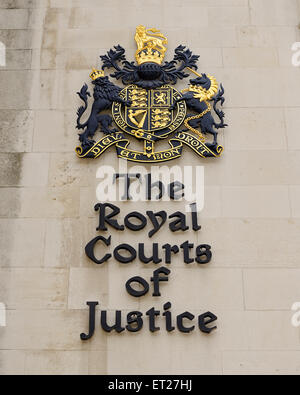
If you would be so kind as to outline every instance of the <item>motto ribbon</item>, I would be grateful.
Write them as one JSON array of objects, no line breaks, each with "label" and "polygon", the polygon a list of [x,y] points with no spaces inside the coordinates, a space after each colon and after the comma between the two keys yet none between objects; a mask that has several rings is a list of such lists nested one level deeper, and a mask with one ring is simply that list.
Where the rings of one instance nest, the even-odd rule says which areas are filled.
[{"label": "motto ribbon", "polygon": [[117,132],[117,133],[109,135],[107,135],[102,138],[90,148],[84,151],[82,147],[78,146],[75,150],[77,154],[78,157],[83,158],[94,158],[94,159],[98,157],[111,146],[123,141],[129,143],[129,141],[124,137],[123,133],[119,132]]},{"label": "motto ribbon", "polygon": [[176,140],[181,142],[189,146],[195,152],[200,156],[204,158],[209,157],[217,157],[221,155],[224,149],[222,146],[218,145],[213,145],[209,146],[200,140],[195,136],[189,133],[185,132],[180,132],[179,130],[170,141]]},{"label": "motto ribbon", "polygon": [[169,141],[171,148],[166,150],[154,152],[141,152],[132,150],[128,148],[130,141],[124,137],[123,133],[119,132],[113,134],[107,135],[102,138],[90,148],[83,150],[83,148],[78,146],[75,150],[79,158],[96,158],[98,157],[111,146],[116,145],[116,149],[118,157],[131,161],[138,162],[161,162],[179,158],[182,154],[183,144],[185,144],[191,148],[198,155],[203,158],[210,157],[216,157],[220,156],[223,150],[223,147],[219,145],[215,146],[208,146],[206,145],[196,137],[186,132],[176,132],[174,136]]}]

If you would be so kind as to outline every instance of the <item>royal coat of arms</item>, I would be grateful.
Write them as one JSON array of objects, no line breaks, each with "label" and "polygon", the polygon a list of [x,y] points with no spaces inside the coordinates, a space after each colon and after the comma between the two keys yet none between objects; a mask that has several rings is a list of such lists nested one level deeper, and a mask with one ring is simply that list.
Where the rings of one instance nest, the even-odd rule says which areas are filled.
[{"label": "royal coat of arms", "polygon": [[[124,48],[119,45],[108,51],[106,55],[100,56],[103,63],[102,70],[93,69],[90,75],[94,88],[93,97],[94,101],[87,121],[82,123],[81,119],[88,107],[88,99],[90,93],[85,83],[78,94],[85,104],[77,110],[77,128],[84,131],[78,136],[82,146],[76,147],[77,155],[82,158],[97,158],[107,149],[112,146],[116,147],[118,157],[131,161],[140,162],[159,162],[174,159],[181,156],[184,144],[188,146],[201,157],[217,157],[221,155],[223,147],[217,143],[218,129],[228,126],[224,123],[224,112],[218,107],[223,105],[225,99],[223,86],[218,84],[217,80],[209,74],[199,74],[197,64],[199,57],[181,45],[176,48],[173,60],[169,62],[163,62],[166,50],[167,39],[159,30],[151,28],[147,29],[141,25],[136,28],[135,40],[137,45],[136,62],[130,62],[126,60]],[[195,78],[190,79],[188,87],[180,92],[173,87],[177,81],[188,77],[187,70],[195,74]],[[104,73],[105,68],[113,68],[115,72],[109,76],[121,81],[125,85],[123,89],[112,83]],[[141,151],[130,149],[129,135],[141,141]],[[155,144],[166,138],[171,148],[159,151],[155,150]],[[105,135],[98,141],[93,140],[97,131]],[[212,113],[213,109],[218,119],[216,123]]]}]

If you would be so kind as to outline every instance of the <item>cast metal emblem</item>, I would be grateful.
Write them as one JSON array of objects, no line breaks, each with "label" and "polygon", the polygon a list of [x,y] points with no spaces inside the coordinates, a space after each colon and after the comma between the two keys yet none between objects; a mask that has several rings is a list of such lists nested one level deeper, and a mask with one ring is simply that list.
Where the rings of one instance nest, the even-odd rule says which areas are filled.
[{"label": "cast metal emblem", "polygon": [[[88,99],[90,93],[85,83],[78,94],[85,104],[77,110],[77,128],[84,130],[79,136],[81,145],[76,148],[77,155],[82,158],[97,158],[106,150],[114,144],[118,157],[131,161],[140,162],[157,162],[166,161],[180,157],[183,150],[183,144],[187,145],[201,157],[219,157],[224,148],[217,143],[218,129],[228,126],[224,123],[224,112],[217,107],[218,102],[222,106],[224,102],[224,89],[213,76],[197,73],[197,61],[199,57],[181,45],[176,48],[174,57],[172,61],[163,63],[167,41],[166,37],[157,29],[147,29],[141,25],[136,28],[135,40],[137,44],[136,62],[128,62],[125,57],[125,51],[119,44],[99,58],[103,61],[102,70],[93,69],[90,75],[94,89],[93,96],[94,100],[89,117],[85,123],[81,123],[81,119],[88,107]],[[188,87],[180,92],[173,87],[179,79],[190,77],[185,70],[196,74],[196,78],[190,79]],[[104,75],[104,68],[112,68],[116,71],[109,77],[120,79],[125,86],[123,89],[110,81],[108,76]],[[141,142],[141,150],[137,151],[130,148],[129,135]],[[162,150],[156,149],[157,143],[167,138],[170,148]],[[99,141],[95,141],[94,137],[97,131],[105,134]],[[217,124],[212,114],[212,108],[219,119]]]}]

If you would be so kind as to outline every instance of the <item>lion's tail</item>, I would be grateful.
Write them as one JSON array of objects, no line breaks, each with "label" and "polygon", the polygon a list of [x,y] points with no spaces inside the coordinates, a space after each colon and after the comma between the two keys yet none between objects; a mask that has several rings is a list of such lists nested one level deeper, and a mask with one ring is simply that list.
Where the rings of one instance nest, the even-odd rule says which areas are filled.
[{"label": "lion's tail", "polygon": [[145,31],[148,33],[149,33],[155,37],[158,37],[163,39],[162,42],[163,44],[167,44],[168,42],[167,38],[160,32],[161,31],[154,28],[150,28]]},{"label": "lion's tail", "polygon": [[84,106],[80,106],[77,111],[77,124],[76,128],[78,129],[82,129],[86,127],[87,126],[87,122],[86,122],[83,124],[80,123],[81,118],[83,114],[86,110],[88,106],[88,96],[90,96],[90,93],[89,93],[87,84],[84,84],[79,93],[78,91],[77,93],[79,96],[84,102],[85,103]]},{"label": "lion's tail", "polygon": [[212,99],[213,103],[213,108],[217,115],[220,120],[220,123],[214,123],[214,126],[217,128],[215,129],[224,128],[229,125],[224,123],[224,119],[225,115],[223,111],[218,109],[217,106],[217,104],[219,101],[222,107],[225,100],[224,96],[224,89],[221,83],[220,88],[220,89],[215,97]]}]

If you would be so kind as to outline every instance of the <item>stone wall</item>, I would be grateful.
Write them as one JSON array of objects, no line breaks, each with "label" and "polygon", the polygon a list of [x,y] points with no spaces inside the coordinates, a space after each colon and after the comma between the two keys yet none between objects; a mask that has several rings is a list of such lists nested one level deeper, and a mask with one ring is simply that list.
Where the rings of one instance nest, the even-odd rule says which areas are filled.
[{"label": "stone wall", "polygon": [[[110,0],[0,0],[0,40],[7,46],[7,67],[0,67],[0,117],[1,121],[0,172],[1,197],[0,204],[0,301],[7,305],[7,328],[0,328],[0,373],[153,374],[300,373],[300,345],[299,330],[291,325],[291,305],[300,299],[300,132],[300,70],[291,65],[291,45],[300,39],[300,0]],[[225,151],[221,159],[196,162],[194,154],[186,150],[176,165],[205,165],[205,209],[201,215],[202,230],[197,234],[173,234],[163,229],[150,242],[172,242],[176,244],[187,239],[195,243],[207,242],[213,246],[213,262],[206,267],[185,266],[178,257],[171,266],[172,277],[162,298],[154,300],[149,295],[137,301],[126,293],[124,284],[131,275],[150,277],[154,269],[137,262],[124,266],[113,261],[98,268],[84,256],[84,245],[96,235],[95,196],[95,173],[101,161],[84,161],[75,157],[74,148],[77,143],[75,112],[80,103],[75,93],[89,77],[91,66],[100,66],[99,55],[119,42],[131,58],[135,52],[134,29],[140,23],[163,30],[169,41],[169,57],[180,42],[200,54],[199,71],[212,74],[225,85],[226,93],[226,121],[230,126],[222,133]],[[163,330],[152,335],[145,327],[141,333],[106,334],[98,328],[92,340],[83,343],[78,335],[87,329],[87,300],[100,300],[102,309],[145,310],[155,305],[160,307],[168,300],[172,301],[174,314],[187,310],[195,312],[210,310],[218,315],[218,330],[207,337],[198,331],[185,335],[177,331],[170,334]],[[183,203],[121,204],[122,213],[164,206],[168,212],[179,210]],[[113,234],[114,245],[123,240],[135,244],[138,236],[128,231],[124,234]],[[119,166],[113,150],[104,154],[101,164]],[[138,233],[141,241],[146,238],[147,230]]]}]

